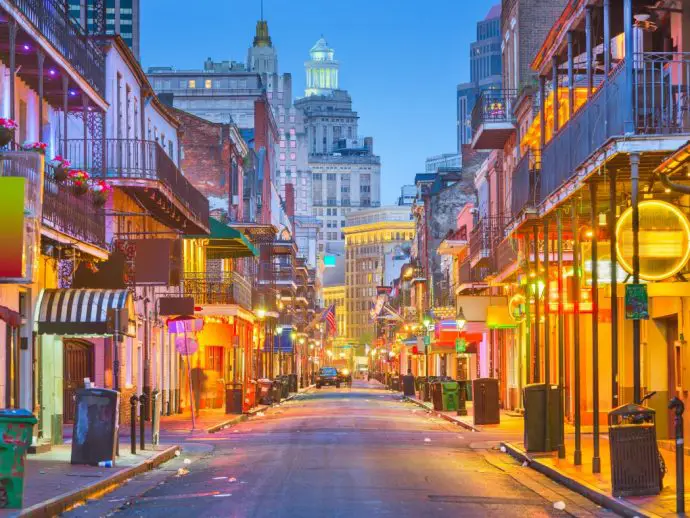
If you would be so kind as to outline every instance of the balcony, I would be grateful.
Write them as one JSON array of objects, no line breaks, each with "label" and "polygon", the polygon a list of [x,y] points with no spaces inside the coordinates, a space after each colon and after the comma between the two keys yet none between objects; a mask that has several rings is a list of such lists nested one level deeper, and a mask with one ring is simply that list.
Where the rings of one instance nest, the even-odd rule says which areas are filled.
[{"label": "balcony", "polygon": [[517,244],[513,239],[505,238],[500,242],[496,248],[495,258],[496,264],[496,270],[499,275],[509,269],[517,263]]},{"label": "balcony", "polygon": [[511,209],[512,216],[516,217],[520,215],[524,212],[536,209],[539,203],[541,165],[540,154],[529,151],[522,156],[517,164],[513,174],[512,186]]},{"label": "balcony", "polygon": [[[625,62],[621,62],[611,73],[607,80],[546,145],[542,153],[542,170],[548,173],[540,176],[540,195],[542,200],[546,200],[574,177],[578,168],[598,151],[611,138],[625,136],[626,130],[637,136],[659,139],[690,133],[690,120],[687,107],[690,100],[690,80],[686,74],[690,64],[690,53],[672,53],[647,52],[634,55],[633,81],[633,108],[632,123],[626,129],[625,90],[626,77]],[[666,154],[658,143],[650,143],[648,152],[659,151],[656,166]],[[643,164],[643,168],[653,168],[655,164]],[[637,146],[640,152],[644,152],[644,147]],[[677,139],[671,147],[677,147]]]},{"label": "balcony", "polygon": [[184,272],[183,287],[184,296],[192,296],[196,305],[238,305],[248,309],[252,309],[252,286],[248,279],[234,271],[217,273],[207,272]]},{"label": "balcony", "polygon": [[[11,16],[18,14],[12,12],[14,8],[22,18],[26,19],[47,43],[40,42],[48,52],[50,46],[60,54],[69,65],[101,96],[105,96],[105,55],[101,48],[86,36],[81,28],[71,20],[65,9],[66,2],[58,0],[6,0],[9,5],[6,9]],[[31,84],[36,82],[35,65],[35,54],[17,53],[17,64],[21,73],[21,69],[27,70],[25,79],[36,92],[38,86]],[[5,33],[8,29],[0,16],[0,40],[9,41]],[[20,22],[20,33],[17,38],[18,42],[22,40],[22,31],[26,31],[32,39],[37,39],[30,29],[23,29]],[[59,89],[55,99],[49,99],[54,106],[61,106]],[[49,54],[45,62],[46,71],[53,64]],[[23,62],[25,56],[31,61]],[[33,74],[27,71],[34,70]],[[50,97],[49,91],[46,97]]]},{"label": "balcony", "polygon": [[503,239],[503,226],[499,218],[491,217],[482,217],[472,231],[470,237],[470,263],[472,268],[487,267],[492,264],[493,253],[495,248],[499,241]]},{"label": "balcony", "polygon": [[158,219],[168,226],[182,230],[189,234],[209,234],[209,202],[183,175],[174,162],[157,142],[131,139],[106,139],[102,140],[88,139],[71,139],[67,141],[65,154],[75,168],[85,169],[94,177],[106,178],[114,185],[135,194],[140,202]]},{"label": "balcony", "polygon": [[508,138],[512,135],[516,128],[513,110],[517,94],[516,90],[488,90],[481,93],[477,99],[472,112],[471,124],[473,136],[472,145],[473,149],[481,150],[502,149]]},{"label": "balcony", "polygon": [[81,196],[76,196],[69,187],[58,183],[46,176],[44,180],[43,210],[42,219],[44,226],[69,237],[102,249],[106,249],[106,229],[104,211],[95,208],[91,193]]}]

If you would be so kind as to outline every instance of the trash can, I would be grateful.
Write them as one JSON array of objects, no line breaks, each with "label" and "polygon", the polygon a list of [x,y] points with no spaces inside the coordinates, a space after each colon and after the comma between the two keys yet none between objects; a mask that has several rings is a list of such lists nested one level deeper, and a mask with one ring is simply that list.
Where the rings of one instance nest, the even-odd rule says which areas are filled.
[{"label": "trash can", "polygon": [[561,439],[560,434],[559,417],[561,391],[557,385],[550,385],[548,421],[549,431],[549,448],[546,444],[546,428],[547,424],[545,420],[546,390],[547,385],[542,383],[526,385],[523,389],[524,413],[524,442],[527,452],[541,452],[557,450]]},{"label": "trash can", "polygon": [[393,375],[391,378],[391,390],[399,392],[401,390],[400,381],[400,377],[397,375]]},{"label": "trash can", "polygon": [[97,465],[103,461],[115,461],[119,421],[119,392],[113,390],[97,388],[83,388],[77,390],[75,396],[75,415],[73,429],[71,452],[71,464],[79,464]]},{"label": "trash can", "polygon": [[413,375],[409,374],[402,377],[402,387],[404,396],[415,396],[415,379]]},{"label": "trash can", "polygon": [[282,382],[281,383],[281,399],[285,399],[289,396],[290,388],[290,379],[288,375],[283,375],[278,378],[278,381]]},{"label": "trash can", "polygon": [[272,388],[271,395],[273,403],[278,404],[281,402],[282,396],[282,383],[278,378],[272,382]]},{"label": "trash can", "polygon": [[242,414],[243,410],[243,387],[241,383],[234,382],[225,384],[225,414]]},{"label": "trash can", "polygon": [[498,379],[492,378],[479,378],[473,380],[474,406],[474,425],[500,424],[499,400],[498,387]]},{"label": "trash can", "polygon": [[257,385],[257,400],[260,404],[267,405],[272,404],[273,400],[273,383],[268,379],[263,379],[258,380]]},{"label": "trash can", "polygon": [[442,390],[443,404],[443,410],[450,411],[454,411],[458,409],[458,383],[454,381],[446,381],[441,383]]},{"label": "trash can", "polygon": [[432,400],[434,410],[439,411],[444,410],[443,405],[443,394],[442,383],[438,381],[433,381],[435,382],[430,383],[431,389],[431,402]]},{"label": "trash can", "polygon": [[614,497],[653,495],[659,494],[662,488],[663,478],[660,456],[656,440],[655,421],[655,410],[635,404],[628,404],[616,408],[608,414],[612,493]]},{"label": "trash can", "polygon": [[298,392],[298,383],[297,385],[298,378],[297,374],[288,374],[289,380],[289,391],[294,393]]},{"label": "trash can", "polygon": [[254,380],[250,380],[246,387],[244,389],[243,412],[247,412],[256,406],[257,402],[257,391],[258,383]]},{"label": "trash can", "polygon": [[24,477],[24,463],[27,451],[31,443],[33,434],[33,427],[37,421],[33,414],[27,410],[19,409],[0,409],[0,430],[1,434],[0,445],[0,471],[2,475],[0,487],[0,507],[18,509],[22,508]]},{"label": "trash can", "polygon": [[431,384],[429,380],[428,379],[423,381],[421,387],[421,391],[422,401],[426,402],[430,402],[431,400]]}]

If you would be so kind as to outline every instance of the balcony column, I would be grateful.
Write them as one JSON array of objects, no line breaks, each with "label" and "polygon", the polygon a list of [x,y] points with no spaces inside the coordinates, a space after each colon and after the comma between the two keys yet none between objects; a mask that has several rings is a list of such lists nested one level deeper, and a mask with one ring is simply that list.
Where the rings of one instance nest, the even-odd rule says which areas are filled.
[{"label": "balcony column", "polygon": [[559,434],[557,439],[558,451],[558,457],[564,459],[566,456],[564,436],[565,407],[564,403],[565,391],[565,350],[564,346],[565,342],[564,299],[563,266],[563,243],[562,220],[562,209],[557,209],[556,214],[557,240],[557,272],[558,294],[558,375],[559,397]]},{"label": "balcony column", "polygon": [[16,20],[10,17],[8,24],[9,26],[9,71],[9,101],[10,107],[9,118],[15,120],[15,101],[16,103],[15,94],[16,60],[16,39],[18,28]]},{"label": "balcony column", "polygon": [[86,93],[82,93],[83,129],[83,163],[85,168],[89,166],[88,155],[88,134],[89,106],[90,102],[88,97]]},{"label": "balcony column", "polygon": [[581,436],[581,405],[580,382],[580,308],[579,304],[580,296],[579,249],[580,245],[579,228],[579,220],[577,204],[579,200],[575,199],[572,206],[573,260],[573,332],[574,366],[573,370],[574,398],[574,418],[575,438],[574,465],[582,465]]},{"label": "balcony column", "polygon": [[[631,181],[632,231],[633,235],[632,252],[633,284],[639,284],[639,272],[640,268],[639,247],[639,171],[640,155],[630,153]],[[641,369],[640,346],[641,337],[640,330],[640,320],[636,319],[632,321],[633,327],[633,380],[634,402],[639,404],[641,396]]]},{"label": "balcony column", "polygon": [[67,75],[63,73],[62,76],[63,100],[63,135],[62,135],[64,144],[63,145],[62,156],[67,157],[68,155],[67,151],[68,141],[68,111],[69,107],[68,103],[69,99],[69,79]]},{"label": "balcony column", "polygon": [[44,88],[44,71],[45,55],[40,47],[37,51],[38,81],[38,141],[43,141],[42,135],[44,122],[43,110]]},{"label": "balcony column", "polygon": [[603,34],[604,42],[603,40],[604,63],[604,77],[607,78],[611,68],[611,31],[610,8],[610,0],[603,0]]},{"label": "balcony column", "polygon": [[587,97],[589,98],[593,92],[593,69],[592,50],[593,46],[592,23],[592,8],[588,6],[586,9],[585,24],[586,52],[586,66],[587,88]]},{"label": "balcony column", "polygon": [[540,151],[543,151],[546,143],[546,116],[545,112],[546,106],[546,77],[540,74],[539,79],[539,87],[541,108],[540,111]]},{"label": "balcony column", "polygon": [[[634,39],[633,23],[632,0],[624,0],[623,5],[624,46],[625,48],[625,78],[624,105],[625,114],[624,121],[626,134],[634,133],[634,117],[633,96],[634,86],[633,82],[634,78]],[[636,402],[639,397],[639,389],[635,394]]]},{"label": "balcony column", "polygon": [[598,221],[599,217],[597,207],[597,183],[595,179],[590,182],[591,222],[592,239],[591,244],[592,282],[592,376],[593,420],[593,446],[592,473],[601,473],[599,425],[599,339],[598,335],[599,323],[598,288]]},{"label": "balcony column", "polygon": [[534,245],[534,276],[535,318],[534,341],[534,350],[533,359],[534,363],[533,372],[533,382],[536,383],[540,382],[540,331],[541,323],[539,295],[539,278],[540,274],[539,261],[539,228],[535,225],[533,229]]},{"label": "balcony column", "polygon": [[569,118],[572,118],[575,110],[575,102],[574,57],[574,52],[573,33],[568,31],[567,36],[568,72],[568,100]]},{"label": "balcony column", "polygon": [[618,365],[618,333],[617,274],[617,262],[616,241],[615,237],[617,197],[616,186],[616,171],[612,169],[607,171],[609,175],[609,190],[608,227],[610,251],[611,312],[611,336],[612,358],[612,408],[616,408],[619,404]]},{"label": "balcony column", "polygon": [[[143,171],[148,171],[148,167],[152,167],[152,164],[147,164],[146,147],[146,141],[145,137],[147,129],[146,128],[146,115],[145,111],[147,102],[146,100],[150,93],[142,89],[140,97],[140,130],[141,152],[141,162]],[[177,167],[180,167],[179,162]],[[135,140],[137,137],[135,134]]]},{"label": "balcony column", "polygon": [[558,71],[558,60],[556,56],[553,56],[552,61],[552,78],[553,88],[552,86],[553,94],[553,130],[554,136],[560,127],[559,116],[559,86],[558,82],[559,78]]},{"label": "balcony column", "polygon": [[524,342],[525,346],[525,358],[524,362],[521,360],[525,367],[525,384],[531,384],[530,376],[531,372],[530,366],[531,358],[531,338],[532,332],[531,325],[530,296],[529,289],[530,267],[530,252],[529,233],[525,233],[523,237],[523,247],[525,256],[526,270],[526,274],[528,278],[527,291],[525,299],[525,326],[526,334]]},{"label": "balcony column", "polygon": [[550,398],[551,374],[550,363],[550,326],[549,303],[550,292],[549,263],[549,221],[545,218],[543,223],[544,255],[544,326],[544,381],[546,386],[545,395],[544,424],[545,436],[545,451],[551,451],[551,441],[549,412],[550,408],[549,400]]}]

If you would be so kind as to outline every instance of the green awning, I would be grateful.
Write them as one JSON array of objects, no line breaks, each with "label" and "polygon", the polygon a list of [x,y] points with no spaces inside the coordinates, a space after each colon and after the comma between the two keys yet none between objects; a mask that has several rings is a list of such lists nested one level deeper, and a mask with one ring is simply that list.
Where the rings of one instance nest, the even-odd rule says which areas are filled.
[{"label": "green awning", "polygon": [[210,235],[206,236],[187,236],[191,238],[208,239],[208,243],[206,246],[207,258],[212,259],[223,259],[258,256],[259,252],[249,239],[244,234],[244,233],[213,218],[209,218]]}]

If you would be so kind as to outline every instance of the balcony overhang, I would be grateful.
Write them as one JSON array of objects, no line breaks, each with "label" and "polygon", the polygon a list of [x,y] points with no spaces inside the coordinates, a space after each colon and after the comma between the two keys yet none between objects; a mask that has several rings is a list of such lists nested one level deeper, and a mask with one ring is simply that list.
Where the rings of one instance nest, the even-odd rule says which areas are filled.
[{"label": "balcony overhang", "polygon": [[489,266],[491,255],[491,249],[487,248],[482,248],[470,258],[470,266],[473,268],[485,266]]},{"label": "balcony overhang", "polygon": [[203,234],[207,236],[210,232],[209,222],[194,214],[185,204],[180,201],[167,184],[158,179],[138,178],[114,178],[108,177],[108,182],[135,197],[138,202],[156,218],[168,226],[182,230],[185,235]]},{"label": "balcony overhang", "polygon": [[80,240],[75,240],[75,238],[51,226],[50,223],[43,222],[41,229],[41,235],[57,243],[71,247],[82,253],[103,261],[107,260],[110,254],[107,250]]},{"label": "balcony overhang", "polygon": [[245,309],[239,305],[235,304],[205,304],[207,305],[196,306],[195,315],[202,316],[227,316],[240,318],[250,323],[254,323],[257,318],[254,313]]},{"label": "balcony overhang", "polygon": [[506,142],[516,130],[514,123],[510,121],[492,122],[487,121],[478,126],[474,134],[472,141],[472,148],[476,150],[495,150],[503,149]]},{"label": "balcony overhang", "polygon": [[438,254],[443,255],[452,255],[456,256],[461,255],[466,251],[469,244],[467,240],[459,240],[447,239],[442,241],[437,250]]},{"label": "balcony overhang", "polygon": [[489,284],[486,282],[471,282],[469,283],[461,283],[456,289],[455,294],[458,295],[465,293],[472,292],[480,291],[488,288]]}]

